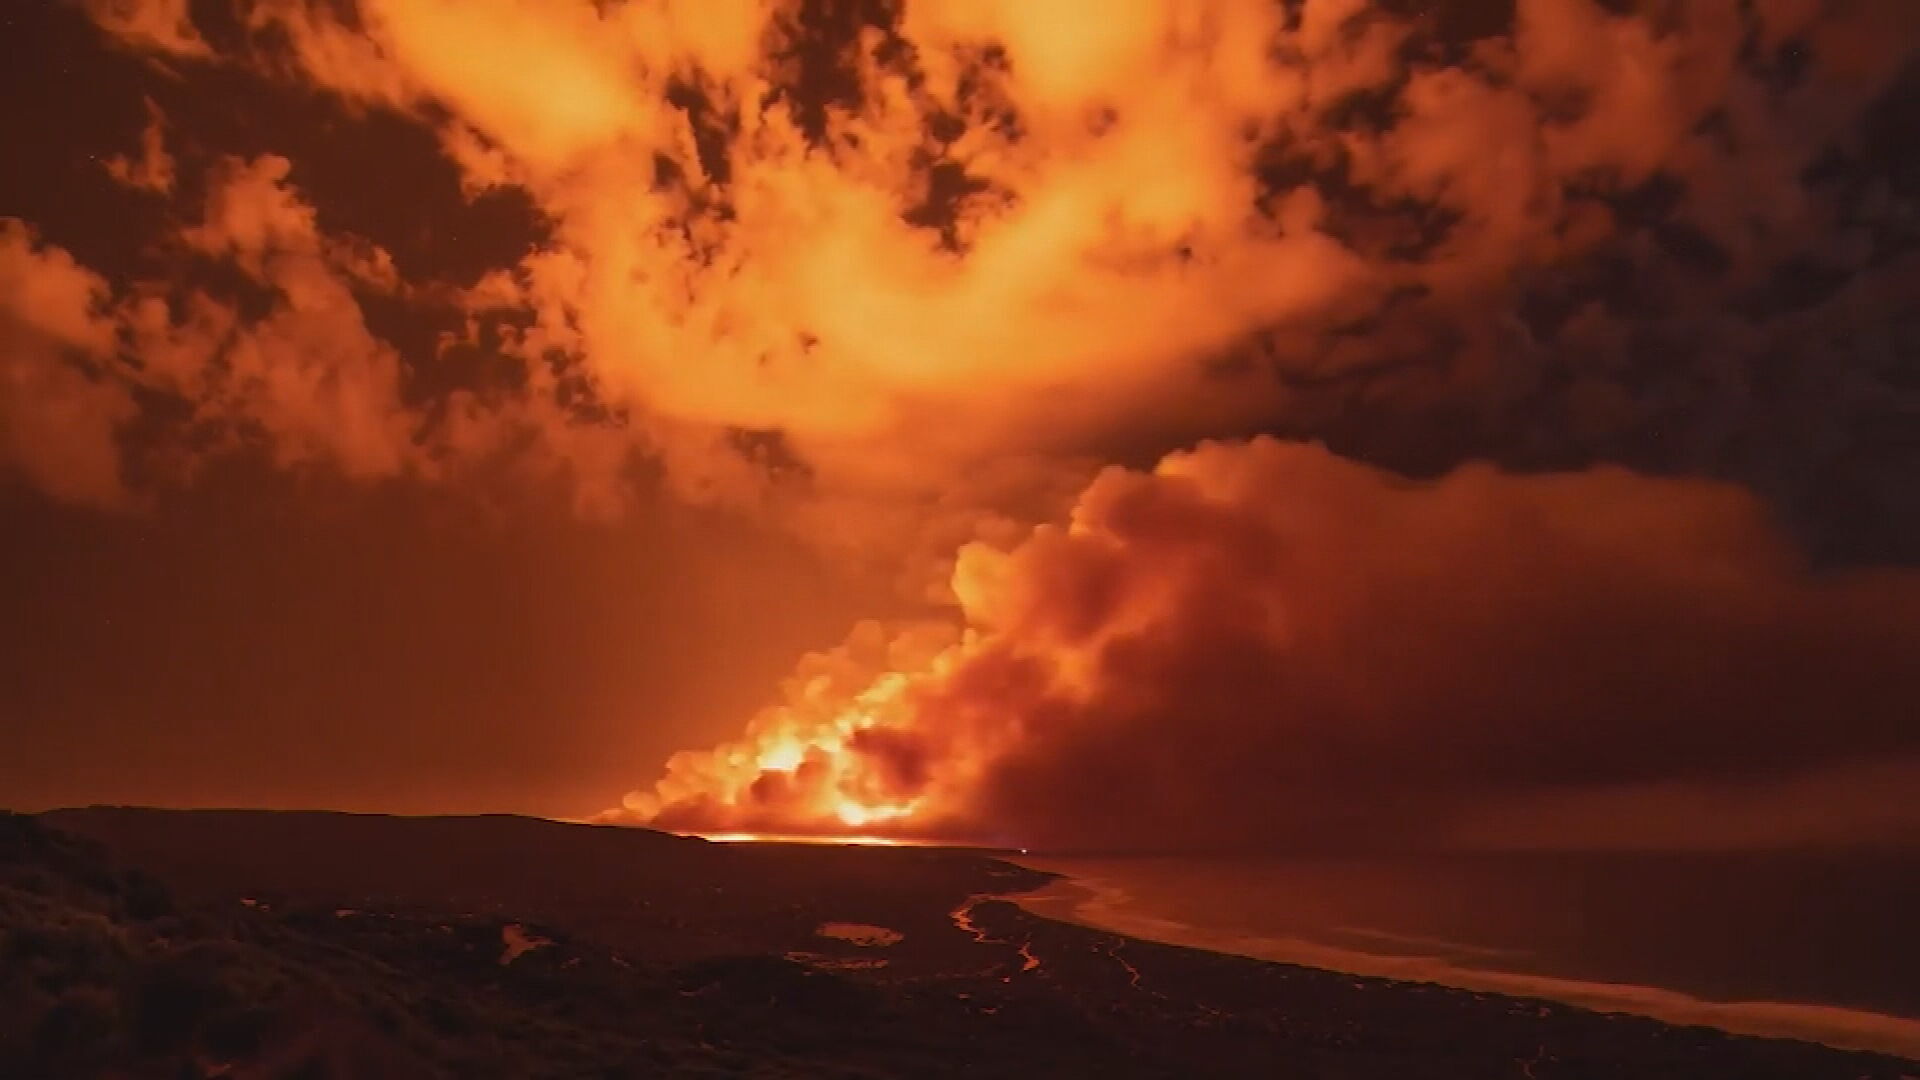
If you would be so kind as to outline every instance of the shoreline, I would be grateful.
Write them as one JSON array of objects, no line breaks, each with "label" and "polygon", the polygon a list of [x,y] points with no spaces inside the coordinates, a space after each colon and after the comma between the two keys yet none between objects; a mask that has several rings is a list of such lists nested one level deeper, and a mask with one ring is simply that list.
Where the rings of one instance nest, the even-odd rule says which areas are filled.
[{"label": "shoreline", "polygon": [[1551,1002],[1599,1012],[1633,1015],[1674,1025],[1706,1027],[1735,1035],[1798,1040],[1842,1050],[1886,1054],[1920,1063],[1920,1020],[1864,1010],[1798,1003],[1714,1001],[1663,988],[1465,967],[1435,957],[1371,953],[1294,937],[1252,935],[1210,930],[1126,909],[1126,891],[1093,878],[1077,878],[1048,867],[1004,856],[1009,863],[1054,877],[1041,888],[1002,897],[1035,917],[1160,944],[1334,973]]},{"label": "shoreline", "polygon": [[[1013,852],[805,844],[717,844],[638,829],[584,827],[508,816],[434,818],[97,808],[0,822],[0,893],[30,934],[75,931],[102,939],[72,955],[110,961],[53,968],[57,1000],[13,986],[12,1010],[34,1041],[0,1039],[0,1074],[63,1075],[146,1072],[202,1059],[263,1065],[352,1046],[355,1075],[513,1077],[724,1075],[1104,1076],[1158,1080],[1192,1075],[1197,1061],[1212,1075],[1319,1075],[1353,1080],[1632,1077],[1647,1080],[1913,1080],[1915,1060],[1779,1038],[1753,1038],[1530,998],[1341,973],[1325,956],[1316,967],[1252,956],[1246,942],[1160,943],[1195,936],[1186,927],[1130,924],[1124,937],[1074,916],[1100,893],[1056,871],[1019,866]],[[219,990],[185,1016],[150,991],[184,966]],[[94,1003],[101,1038],[63,1040],[60,1017]]]}]

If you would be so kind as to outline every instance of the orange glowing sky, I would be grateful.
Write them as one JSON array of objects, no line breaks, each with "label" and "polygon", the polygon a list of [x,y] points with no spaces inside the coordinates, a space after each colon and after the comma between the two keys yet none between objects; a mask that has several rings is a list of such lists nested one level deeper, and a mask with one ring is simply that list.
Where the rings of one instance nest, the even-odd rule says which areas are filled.
[{"label": "orange glowing sky", "polygon": [[[25,597],[6,639],[40,651],[10,672],[36,798],[501,804],[709,831],[1078,843],[1284,842],[1422,829],[1447,842],[1534,843],[1499,824],[1514,806],[1585,844],[1627,843],[1667,815],[1698,845],[1912,836],[1917,822],[1887,804],[1920,766],[1910,727],[1920,529],[1906,362],[1920,304],[1920,192],[1896,149],[1920,98],[1905,0],[1383,4],[1357,0],[905,0],[856,5],[794,0],[218,0],[89,0],[27,19],[5,130],[25,163],[0,189],[0,465],[23,521],[10,564]],[[63,727],[133,747],[123,766],[84,761]],[[442,789],[410,785],[440,754],[459,763]],[[351,780],[296,776],[294,745]]]}]

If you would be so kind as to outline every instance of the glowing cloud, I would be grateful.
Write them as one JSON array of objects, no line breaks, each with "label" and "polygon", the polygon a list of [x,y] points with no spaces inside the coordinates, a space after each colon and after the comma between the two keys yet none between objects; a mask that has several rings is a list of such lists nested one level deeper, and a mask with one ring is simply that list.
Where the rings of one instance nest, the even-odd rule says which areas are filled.
[{"label": "glowing cloud", "polygon": [[[351,12],[292,0],[243,4],[254,51],[217,61],[292,73],[356,106],[393,110],[435,128],[470,192],[520,187],[552,224],[545,246],[464,293],[469,337],[521,363],[530,375],[521,401],[460,398],[410,418],[420,437],[455,455],[522,444],[533,459],[564,463],[588,505],[616,504],[630,453],[650,458],[683,497],[778,508],[830,544],[915,549],[895,519],[941,513],[939,543],[963,540],[979,521],[1031,519],[1120,449],[1137,457],[1224,432],[1322,426],[1358,392],[1383,415],[1470,407],[1492,418],[1518,408],[1548,369],[1587,362],[1581,350],[1534,343],[1508,310],[1520,285],[1572,260],[1634,244],[1614,202],[1668,178],[1706,244],[1742,264],[1728,287],[1689,285],[1709,304],[1767,275],[1839,211],[1808,199],[1796,180],[1822,151],[1834,117],[1856,116],[1899,72],[1898,0],[1818,10],[1799,2],[1686,4],[1661,18],[1615,13],[1591,0],[1523,0],[1510,23],[1444,39],[1435,15],[1397,16],[1353,0],[1314,0],[1293,13],[1263,0],[1036,4],[915,1],[863,25],[790,3],[657,1],[620,4],[366,0]],[[1650,406],[1597,359],[1568,384],[1566,430],[1591,446],[1643,420]],[[182,4],[93,3],[99,26],[132,47],[214,61]],[[541,372],[565,356],[618,429],[583,437]],[[1787,85],[1739,58],[1744,41],[1809,41],[1815,76]],[[1011,455],[1032,467],[956,498],[989,463]],[[325,315],[350,336],[358,319],[345,296]],[[1774,113],[1809,119],[1783,131]]]},{"label": "glowing cloud", "polygon": [[84,504],[118,507],[128,499],[116,441],[116,428],[137,411],[125,388],[96,374],[113,349],[113,323],[101,313],[107,292],[106,283],[59,249],[43,245],[17,220],[0,218],[0,465],[11,466],[55,497]]}]

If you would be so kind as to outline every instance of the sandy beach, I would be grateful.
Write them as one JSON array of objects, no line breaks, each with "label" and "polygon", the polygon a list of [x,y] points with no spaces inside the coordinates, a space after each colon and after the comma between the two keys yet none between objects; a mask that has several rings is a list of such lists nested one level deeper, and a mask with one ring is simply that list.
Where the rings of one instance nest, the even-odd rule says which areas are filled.
[{"label": "sandy beach", "polygon": [[[1463,990],[1549,1000],[1606,1013],[1629,1013],[1677,1025],[1709,1027],[1737,1034],[1808,1040],[1839,1048],[1862,1050],[1920,1059],[1920,1020],[1857,1009],[1767,1001],[1715,1001],[1660,987],[1578,979],[1499,970],[1499,953],[1460,943],[1399,936],[1381,942],[1393,950],[1368,951],[1292,935],[1254,935],[1206,927],[1155,915],[1137,903],[1124,887],[1107,879],[1062,877],[1039,889],[1013,898],[1028,913],[1145,940],[1274,962],[1408,982],[1429,983]],[[1450,955],[1478,951],[1486,954],[1473,966],[1453,961]],[[1020,864],[1048,873],[1044,860],[1021,859]]]}]

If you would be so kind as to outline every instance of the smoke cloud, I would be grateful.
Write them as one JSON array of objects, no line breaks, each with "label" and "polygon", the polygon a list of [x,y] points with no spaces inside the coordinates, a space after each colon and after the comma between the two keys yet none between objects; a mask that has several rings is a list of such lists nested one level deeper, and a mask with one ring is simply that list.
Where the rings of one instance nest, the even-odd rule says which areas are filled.
[{"label": "smoke cloud", "polygon": [[126,490],[113,438],[115,427],[134,413],[135,404],[124,388],[89,371],[111,355],[114,327],[100,316],[106,284],[59,249],[46,246],[18,221],[0,220],[0,460],[59,498],[85,504],[114,505],[125,498]]},{"label": "smoke cloud", "polygon": [[[675,760],[658,789],[630,799],[633,816],[699,831],[832,832],[852,828],[1061,848],[1253,848],[1496,841],[1488,823],[1532,800],[1526,822],[1567,826],[1563,842],[1658,842],[1667,814],[1692,802],[1724,806],[1726,787],[1819,789],[1824,769],[1920,762],[1908,671],[1920,657],[1920,574],[1888,571],[1812,576],[1749,494],[1714,482],[1651,478],[1616,469],[1520,476],[1473,464],[1424,483],[1344,460],[1319,447],[1264,439],[1171,455],[1150,473],[1109,469],[1084,490],[1065,526],[1042,526],[1009,552],[978,545],[962,553],[954,583],[968,626],[956,643],[930,652],[924,633],[900,638],[885,652],[867,628],[847,650],[802,666],[785,705],[760,716],[744,741]],[[1913,837],[1920,822],[1877,783],[1852,802],[1880,814],[1871,835]],[[1708,815],[1676,814],[1696,829],[1735,828]],[[1810,816],[1799,807],[1771,806],[1775,823]],[[1782,844],[1809,839],[1799,825],[1773,837]]]}]

